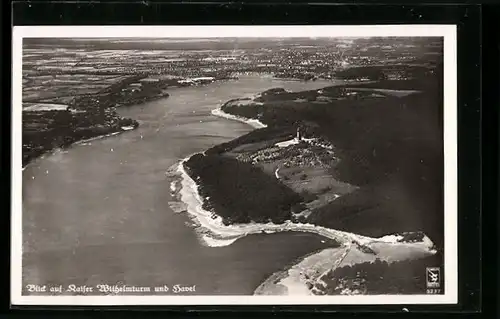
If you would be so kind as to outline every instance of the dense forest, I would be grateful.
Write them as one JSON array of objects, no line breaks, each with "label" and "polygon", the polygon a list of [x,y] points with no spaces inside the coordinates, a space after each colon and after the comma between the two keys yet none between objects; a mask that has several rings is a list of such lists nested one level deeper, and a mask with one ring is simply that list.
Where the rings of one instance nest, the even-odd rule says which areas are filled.
[{"label": "dense forest", "polygon": [[268,102],[258,106],[226,107],[224,111],[242,116],[257,118],[269,126],[266,130],[254,131],[230,144],[230,146],[256,138],[264,139],[267,133],[270,138],[276,130],[288,135],[299,123],[307,134],[324,137],[334,145],[340,163],[333,168],[331,173],[338,179],[361,187],[353,193],[346,195],[314,211],[308,221],[324,226],[372,236],[380,236],[394,232],[423,230],[441,247],[443,242],[443,192],[442,85],[438,67],[432,76],[396,81],[385,80],[375,83],[350,85],[349,88],[416,90],[421,92],[401,97],[387,96],[383,98],[371,98],[367,97],[345,98],[347,86],[325,88],[321,94],[337,98],[326,104],[294,103],[289,102],[299,97],[306,98],[316,95],[318,91],[309,91],[289,94],[280,90],[274,90],[262,95],[261,100]]},{"label": "dense forest", "polygon": [[[313,211],[308,218],[308,222],[327,227],[377,237],[392,233],[411,231],[423,231],[432,239],[438,248],[443,248],[443,159],[442,66],[432,71],[407,80],[383,80],[373,83],[349,84],[317,90],[291,93],[278,88],[263,92],[257,101],[263,104],[239,105],[227,102],[222,108],[225,112],[249,118],[256,118],[269,126],[210,149],[207,154],[221,154],[243,143],[271,140],[281,137],[292,136],[299,125],[305,134],[323,138],[334,144],[336,156],[340,158],[340,162],[331,168],[331,175],[344,182],[359,186],[357,190]],[[262,173],[259,177],[247,177],[241,182],[249,191],[254,183],[259,185],[259,193],[271,194],[276,190],[282,191],[279,181]],[[240,163],[232,163],[232,168],[211,166],[211,170],[223,170],[234,174],[215,174],[220,192],[225,194],[233,193],[231,181],[222,184],[221,180],[232,180],[239,170]],[[396,97],[385,91],[383,97],[366,95],[367,89],[406,90],[416,91],[412,94]],[[327,103],[313,103],[319,94],[332,99]],[[279,211],[262,209],[261,213],[271,218]],[[362,89],[363,94],[347,94],[355,89]],[[298,98],[307,100],[300,103],[293,103]],[[222,202],[234,197],[221,198]],[[244,167],[245,172],[254,172]],[[209,179],[201,178],[204,184]],[[288,207],[296,204],[293,200]],[[259,182],[261,177],[267,182]],[[273,217],[278,221],[282,217]]]},{"label": "dense forest", "polygon": [[[438,254],[432,256],[389,263],[378,259],[374,262],[368,262],[345,266],[332,270],[321,278],[326,285],[318,284],[315,286],[319,293],[328,295],[351,294],[426,294],[427,286],[426,267],[438,267],[442,265],[442,256]],[[442,284],[444,281],[444,272],[441,271],[440,284],[441,282],[440,293],[444,293],[444,288]]]},{"label": "dense forest", "polygon": [[302,200],[300,196],[287,187],[280,183],[276,183],[275,178],[263,172],[260,168],[248,163],[244,163],[232,158],[216,155],[210,155],[196,154],[184,163],[191,177],[204,181],[200,185],[199,191],[204,198],[209,197],[210,201],[204,201],[204,208],[215,212],[222,217],[225,224],[240,223],[247,223],[251,221],[264,223],[271,222],[279,224],[291,218],[291,213],[295,206],[299,205]]},{"label": "dense forest", "polygon": [[99,136],[123,131],[122,127],[127,126],[138,127],[138,122],[128,118],[123,118],[117,115],[115,111],[102,108],[94,108],[87,111],[78,113],[73,113],[68,110],[56,110],[40,112],[36,112],[24,111],[22,116],[23,124],[22,138],[23,144],[23,166],[27,165],[33,159],[53,149],[69,147],[72,143]]}]

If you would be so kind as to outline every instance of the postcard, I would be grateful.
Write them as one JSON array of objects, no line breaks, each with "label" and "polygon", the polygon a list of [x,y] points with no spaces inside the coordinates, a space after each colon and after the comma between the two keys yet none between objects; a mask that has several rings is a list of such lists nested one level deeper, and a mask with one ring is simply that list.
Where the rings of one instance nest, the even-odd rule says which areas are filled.
[{"label": "postcard", "polygon": [[452,25],[385,25],[333,26],[17,26],[13,28],[12,253],[11,292],[13,305],[278,305],[457,304],[457,117],[456,26]]}]

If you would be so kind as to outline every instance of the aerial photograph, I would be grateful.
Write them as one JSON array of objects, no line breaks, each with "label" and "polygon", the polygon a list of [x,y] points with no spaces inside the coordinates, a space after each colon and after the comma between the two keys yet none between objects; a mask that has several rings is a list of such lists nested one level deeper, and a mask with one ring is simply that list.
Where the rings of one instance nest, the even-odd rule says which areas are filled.
[{"label": "aerial photograph", "polygon": [[22,295],[126,295],[239,296],[408,295],[444,294],[443,37],[346,37],[216,38],[24,38],[22,45]]}]

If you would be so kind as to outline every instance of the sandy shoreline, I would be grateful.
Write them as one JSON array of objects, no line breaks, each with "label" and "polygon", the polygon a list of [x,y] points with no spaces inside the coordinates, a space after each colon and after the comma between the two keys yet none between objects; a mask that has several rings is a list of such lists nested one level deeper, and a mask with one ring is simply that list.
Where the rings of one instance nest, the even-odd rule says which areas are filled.
[{"label": "sandy shoreline", "polygon": [[[326,248],[320,251],[309,254],[305,256],[299,261],[285,270],[274,274],[267,279],[255,290],[254,295],[308,295],[323,294],[322,289],[327,286],[323,280],[324,276],[338,268],[367,262],[372,263],[379,260],[391,263],[399,261],[423,258],[434,254],[435,252],[418,245],[414,247],[410,244],[406,243],[395,245],[393,244],[379,243],[371,246],[375,254],[364,252],[354,245],[348,245],[337,248]],[[340,294],[355,294],[360,292],[346,290]]]},{"label": "sandy shoreline", "polygon": [[[347,245],[342,247],[330,247],[314,251],[298,258],[294,261],[285,267],[281,270],[274,273],[270,276],[255,289],[254,295],[287,295],[290,291],[289,286],[291,286],[287,281],[290,277],[290,270],[300,265],[309,264],[310,258],[320,255],[325,251],[334,250],[343,250],[347,249]],[[300,280],[296,280],[295,286],[292,282],[292,286],[297,287],[296,283],[297,284],[302,284]],[[308,292],[307,295],[311,295]],[[305,282],[303,285],[305,286]]]},{"label": "sandy shoreline", "polygon": [[263,123],[256,119],[250,119],[238,116],[233,115],[225,112],[220,108],[218,108],[211,111],[212,115],[224,118],[241,122],[245,123],[257,129],[267,127],[267,125]]},{"label": "sandy shoreline", "polygon": [[[201,232],[205,238],[212,238],[216,240],[225,240],[230,243],[237,239],[250,234],[269,233],[288,231],[313,233],[336,241],[341,244],[348,245],[355,243],[361,245],[391,244],[396,245],[410,245],[410,244],[398,242],[403,238],[399,235],[389,235],[377,238],[363,236],[352,233],[327,228],[307,223],[295,223],[288,221],[282,224],[264,223],[255,223],[224,225],[220,216],[215,216],[210,212],[202,208],[203,200],[198,191],[199,185],[189,176],[184,167],[184,162],[190,158],[190,156],[179,163],[176,170],[181,179],[181,185],[179,193],[181,201],[185,204],[186,210],[199,226]],[[411,243],[412,246],[417,245],[428,248],[432,247],[433,243],[427,237],[426,240],[416,243]]]}]

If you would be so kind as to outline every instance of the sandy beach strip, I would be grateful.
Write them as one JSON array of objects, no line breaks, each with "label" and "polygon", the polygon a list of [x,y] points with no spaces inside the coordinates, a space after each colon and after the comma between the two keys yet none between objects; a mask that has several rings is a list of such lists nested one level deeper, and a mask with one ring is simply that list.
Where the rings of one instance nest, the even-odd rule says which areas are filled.
[{"label": "sandy beach strip", "polygon": [[389,263],[405,260],[424,258],[435,253],[420,246],[408,248],[404,245],[376,244],[379,246],[386,246],[373,254],[364,252],[360,250],[354,245],[348,245],[338,248],[327,248],[306,256],[299,262],[285,270],[274,274],[267,279],[255,290],[254,295],[314,295],[317,290],[318,285],[326,286],[322,279],[330,272],[340,267],[349,266],[367,262],[374,262],[377,260],[385,261]]},{"label": "sandy beach strip", "polygon": [[249,119],[244,117],[236,116],[225,112],[220,108],[216,108],[218,109],[213,109],[211,112],[212,115],[224,118],[241,122],[245,123],[257,129],[267,127],[267,125],[263,123],[256,119]]},{"label": "sandy beach strip", "polygon": [[[178,192],[181,201],[185,204],[186,210],[196,223],[200,241],[209,247],[218,247],[228,245],[240,238],[250,234],[290,231],[314,233],[336,241],[340,244],[341,248],[327,248],[303,257],[285,270],[274,273],[254,290],[254,295],[312,295],[313,293],[311,289],[324,274],[342,264],[352,264],[375,260],[380,253],[383,260],[393,261],[432,254],[436,253],[433,242],[425,235],[421,242],[410,243],[399,241],[404,238],[400,235],[389,235],[378,238],[372,238],[351,233],[331,229],[311,224],[293,223],[289,221],[279,225],[271,223],[265,224],[253,223],[233,225],[223,225],[221,217],[203,209],[203,200],[198,191],[199,185],[188,175],[183,164],[191,157],[187,157],[178,164],[177,171],[181,179],[181,187]],[[250,125],[255,128],[268,127],[259,121],[229,114],[219,108],[211,111],[213,115],[242,122]],[[376,255],[365,253],[355,247],[359,245],[369,247]]]},{"label": "sandy beach strip", "polygon": [[[312,295],[310,288],[319,277],[325,272],[330,270],[337,260],[341,258],[348,248],[348,245],[334,248],[328,248],[313,252],[302,257],[295,261],[291,266],[287,266],[285,270],[277,272],[272,275],[256,288],[253,295]],[[307,285],[309,281],[310,286]]]}]

